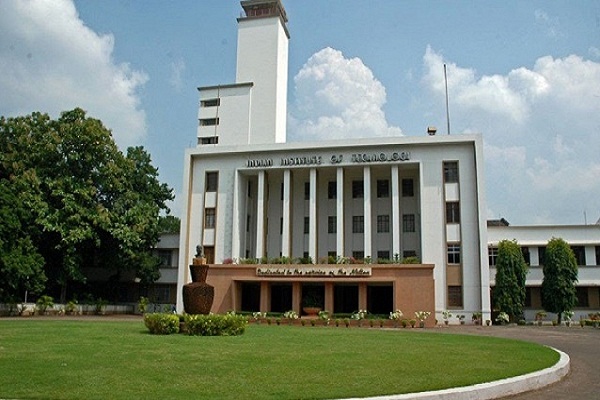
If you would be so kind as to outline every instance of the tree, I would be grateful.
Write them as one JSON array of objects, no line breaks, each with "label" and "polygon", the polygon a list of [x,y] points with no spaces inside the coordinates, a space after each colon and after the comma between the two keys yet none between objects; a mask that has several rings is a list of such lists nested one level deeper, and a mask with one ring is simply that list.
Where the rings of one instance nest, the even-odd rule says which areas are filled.
[{"label": "tree", "polygon": [[0,229],[0,287],[0,302],[17,302],[25,293],[38,294],[43,290],[46,279],[43,269],[43,259],[33,244],[26,227],[29,226],[28,219],[29,213],[27,209],[23,207],[16,194],[12,192],[7,180],[0,179]]},{"label": "tree", "polygon": [[180,226],[181,222],[179,218],[171,215],[167,215],[159,217],[159,227],[160,233],[180,233]]},{"label": "tree", "polygon": [[576,285],[578,278],[578,271],[577,262],[574,254],[567,242],[560,238],[552,238],[547,245],[544,258],[543,272],[544,276],[541,289],[543,307],[545,311],[556,313],[558,317],[558,323],[561,324],[562,313],[566,311],[571,311],[577,302]]},{"label": "tree", "polygon": [[494,292],[493,291],[495,305],[498,310],[505,312],[513,318],[519,318],[523,313],[526,292],[525,287],[527,271],[528,267],[524,259],[521,249],[516,240],[501,240],[498,246],[498,253],[496,265],[496,274]]},{"label": "tree", "polygon": [[152,166],[150,157],[142,147],[129,148],[125,156],[116,146],[110,132],[99,120],[87,117],[83,110],[77,108],[63,113],[56,121],[45,114],[37,113],[22,117],[0,119],[0,177],[5,179],[26,208],[37,233],[30,236],[30,240],[45,262],[44,268],[50,290],[60,290],[60,299],[64,303],[68,282],[85,282],[84,267],[108,268],[118,273],[125,269],[139,269],[146,278],[156,277],[142,253],[147,251],[158,241],[158,220],[162,211],[169,211],[165,203],[173,198],[172,189],[158,181],[158,170]]}]

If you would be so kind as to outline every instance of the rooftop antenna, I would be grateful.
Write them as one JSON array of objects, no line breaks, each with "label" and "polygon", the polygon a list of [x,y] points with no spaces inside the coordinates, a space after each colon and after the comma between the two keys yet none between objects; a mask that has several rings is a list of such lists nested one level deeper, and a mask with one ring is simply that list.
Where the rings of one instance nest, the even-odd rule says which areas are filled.
[{"label": "rooftop antenna", "polygon": [[447,134],[450,135],[450,125],[449,108],[448,87],[447,72],[447,68],[445,63],[443,64],[444,68],[445,89],[446,105],[446,109],[447,129]]}]

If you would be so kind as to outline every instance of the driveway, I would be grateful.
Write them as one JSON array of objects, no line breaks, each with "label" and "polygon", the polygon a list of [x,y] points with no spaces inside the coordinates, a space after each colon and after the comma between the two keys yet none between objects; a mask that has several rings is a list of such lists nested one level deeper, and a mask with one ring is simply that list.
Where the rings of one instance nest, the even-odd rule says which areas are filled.
[{"label": "driveway", "polygon": [[533,326],[518,326],[514,325],[485,327],[463,325],[438,328],[441,332],[482,335],[516,339],[538,343],[556,348],[568,354],[570,358],[570,373],[559,382],[538,390],[507,397],[507,399],[532,400],[541,398],[554,400],[577,399],[600,399],[600,329],[589,327],[582,328],[578,325],[570,328],[546,326],[541,327]]}]

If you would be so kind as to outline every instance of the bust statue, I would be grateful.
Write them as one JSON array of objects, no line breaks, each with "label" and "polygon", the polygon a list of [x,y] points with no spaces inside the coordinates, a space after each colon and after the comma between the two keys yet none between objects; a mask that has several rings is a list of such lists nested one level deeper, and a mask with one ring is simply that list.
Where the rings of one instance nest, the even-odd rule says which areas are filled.
[{"label": "bust statue", "polygon": [[199,245],[196,246],[196,251],[195,258],[202,258],[204,257],[203,250],[203,246]]}]

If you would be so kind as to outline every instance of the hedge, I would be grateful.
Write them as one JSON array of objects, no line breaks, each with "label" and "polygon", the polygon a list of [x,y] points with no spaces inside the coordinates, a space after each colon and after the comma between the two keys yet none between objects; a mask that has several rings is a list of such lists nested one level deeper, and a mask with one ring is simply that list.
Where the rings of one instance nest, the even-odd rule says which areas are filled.
[{"label": "hedge", "polygon": [[235,336],[243,334],[245,331],[248,321],[245,316],[230,313],[223,315],[218,314],[200,315],[185,315],[185,319],[186,331],[188,335],[207,336]]},{"label": "hedge", "polygon": [[144,315],[144,321],[145,325],[149,330],[151,334],[164,335],[174,334],[179,332],[179,316],[174,314],[160,313],[149,313]]}]

